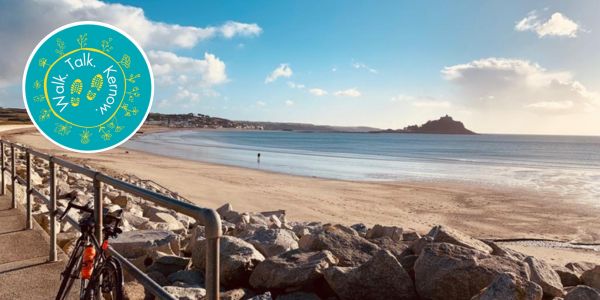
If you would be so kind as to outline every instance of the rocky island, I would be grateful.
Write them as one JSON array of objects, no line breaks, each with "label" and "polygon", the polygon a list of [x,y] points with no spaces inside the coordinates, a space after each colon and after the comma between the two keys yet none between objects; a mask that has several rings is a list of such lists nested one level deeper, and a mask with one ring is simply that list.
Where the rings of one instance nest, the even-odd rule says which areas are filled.
[{"label": "rocky island", "polygon": [[402,129],[395,130],[389,129],[382,131],[371,131],[371,133],[417,133],[440,134],[477,134],[472,131],[467,129],[462,122],[454,120],[451,116],[446,115],[436,120],[431,120],[420,126],[416,125],[411,125],[406,127]]}]

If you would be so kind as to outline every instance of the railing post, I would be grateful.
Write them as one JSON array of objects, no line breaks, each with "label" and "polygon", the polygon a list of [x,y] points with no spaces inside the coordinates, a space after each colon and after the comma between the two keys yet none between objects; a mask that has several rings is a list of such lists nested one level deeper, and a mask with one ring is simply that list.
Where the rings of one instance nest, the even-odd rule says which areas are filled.
[{"label": "railing post", "polygon": [[219,256],[220,250],[220,237],[214,237],[212,238],[208,238],[207,241],[206,271],[206,284],[208,300],[219,300],[220,296],[220,280],[219,276],[220,272],[219,268],[220,264]]},{"label": "railing post", "polygon": [[100,244],[102,242],[103,214],[102,189],[102,182],[98,179],[97,172],[93,179],[94,197],[94,207],[95,229],[95,235]]},{"label": "railing post", "polygon": [[1,180],[2,182],[0,190],[0,195],[5,195],[5,170],[4,145],[4,141],[0,141],[0,151],[1,171]]},{"label": "railing post", "polygon": [[57,261],[57,248],[56,237],[57,233],[56,222],[56,215],[57,211],[56,206],[56,172],[55,168],[54,157],[50,156],[49,163],[50,178],[49,182],[50,192],[50,210],[49,214],[50,220],[50,248],[49,261]]},{"label": "railing post", "polygon": [[12,192],[12,209],[16,208],[16,181],[15,162],[15,149],[13,144],[11,143],[10,147],[11,149],[11,172]]},{"label": "railing post", "polygon": [[31,156],[29,152],[30,151],[26,151],[26,177],[27,175],[26,184],[26,207],[27,211],[26,218],[26,223],[27,229],[33,229],[32,218],[32,208],[31,185],[32,181],[31,174]]}]

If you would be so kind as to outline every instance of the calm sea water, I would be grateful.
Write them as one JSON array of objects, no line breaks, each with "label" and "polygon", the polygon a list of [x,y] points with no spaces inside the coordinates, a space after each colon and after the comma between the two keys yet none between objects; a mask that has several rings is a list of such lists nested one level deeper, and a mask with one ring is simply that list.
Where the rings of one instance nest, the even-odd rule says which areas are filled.
[{"label": "calm sea water", "polygon": [[[511,135],[446,135],[412,134],[316,133],[257,131],[175,131],[141,136],[128,142],[125,147],[173,157],[307,176],[352,180],[393,181],[430,181],[443,180],[473,182],[499,186],[520,187],[541,191],[555,192],[559,194],[600,204],[600,137]],[[259,151],[261,155],[260,165],[257,161]]]}]

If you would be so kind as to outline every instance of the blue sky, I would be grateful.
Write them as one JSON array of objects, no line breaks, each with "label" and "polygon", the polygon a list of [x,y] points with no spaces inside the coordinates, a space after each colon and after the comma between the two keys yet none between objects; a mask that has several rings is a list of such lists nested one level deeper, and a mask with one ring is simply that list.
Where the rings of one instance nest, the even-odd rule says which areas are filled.
[{"label": "blue sky", "polygon": [[[597,94],[600,90],[600,17],[600,1],[376,1],[377,5],[367,1],[172,1],[120,1],[107,4],[96,1],[23,3],[16,1],[2,2],[25,21],[35,8],[45,12],[44,6],[64,7],[56,23],[26,24],[36,34],[22,35],[24,49],[40,40],[52,28],[70,21],[89,19],[111,23],[129,32],[142,43],[150,58],[157,78],[154,112],[196,112],[240,120],[288,121],[340,125],[361,125],[396,128],[436,118],[447,113],[465,122],[468,127],[480,132],[567,134],[600,134],[600,122],[596,117],[600,99]],[[264,80],[284,63],[289,77],[281,76],[270,82]],[[0,89],[0,96],[16,94],[18,87],[5,83]],[[224,28],[229,21],[244,25],[227,34]],[[0,21],[0,38],[8,30],[9,23]],[[187,34],[194,37],[179,43],[173,39]],[[209,29],[221,32],[202,35],[197,31]],[[195,69],[186,69],[185,60],[190,58]],[[185,73],[185,84],[176,78]]]}]

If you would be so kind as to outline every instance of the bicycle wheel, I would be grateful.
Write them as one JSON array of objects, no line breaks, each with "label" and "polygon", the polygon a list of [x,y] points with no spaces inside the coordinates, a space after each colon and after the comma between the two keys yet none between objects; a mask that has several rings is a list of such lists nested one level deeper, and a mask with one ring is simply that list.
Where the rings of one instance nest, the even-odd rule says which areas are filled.
[{"label": "bicycle wheel", "polygon": [[66,298],[70,291],[75,280],[75,279],[79,278],[79,274],[81,261],[81,257],[83,250],[82,241],[81,239],[77,241],[77,244],[70,256],[69,260],[65,269],[61,274],[62,278],[61,284],[55,300],[62,300]]},{"label": "bicycle wheel", "polygon": [[[102,299],[107,300],[123,300],[123,279],[122,270],[119,262],[114,259],[115,258],[109,257],[98,272],[101,272],[92,276],[93,281],[88,283],[83,299],[88,300],[98,300]],[[101,297],[100,299],[96,298],[96,294],[95,291],[99,289]]]}]

